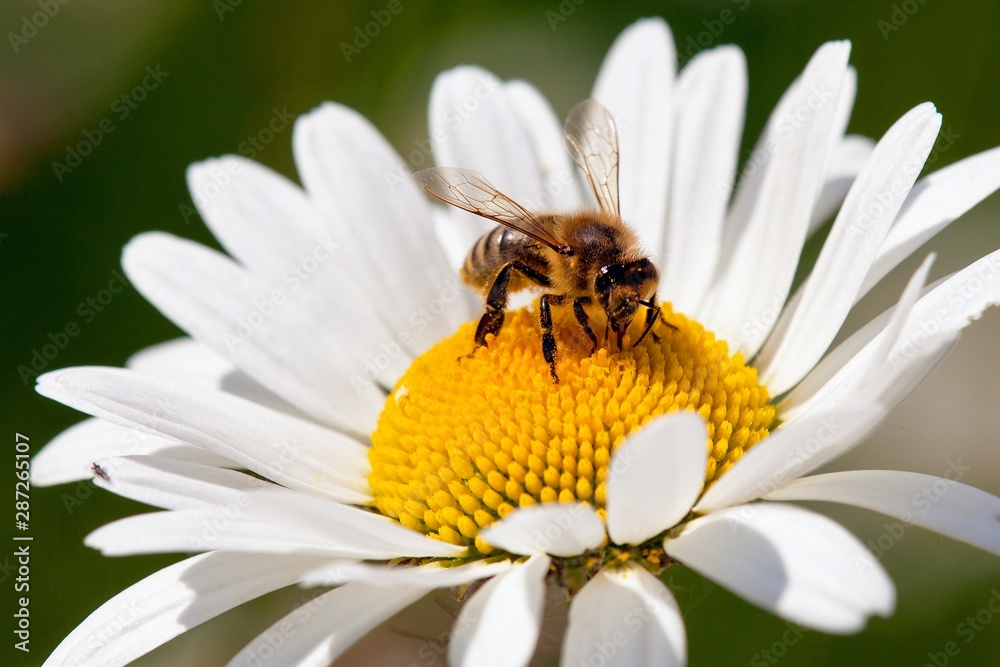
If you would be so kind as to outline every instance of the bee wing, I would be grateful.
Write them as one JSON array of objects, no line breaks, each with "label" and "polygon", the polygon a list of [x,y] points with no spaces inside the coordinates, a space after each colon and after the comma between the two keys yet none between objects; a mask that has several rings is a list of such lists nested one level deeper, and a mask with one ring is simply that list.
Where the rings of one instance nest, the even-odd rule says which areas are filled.
[{"label": "bee wing", "polygon": [[444,202],[502,224],[528,236],[562,253],[569,251],[553,234],[551,228],[509,197],[501,192],[479,173],[473,170],[447,167],[432,167],[416,172],[413,178],[425,191]]},{"label": "bee wing", "polygon": [[575,106],[568,116],[565,125],[566,146],[576,163],[585,173],[602,210],[608,213],[619,215],[618,168],[619,156],[617,130],[614,119],[605,107],[593,99],[587,99]]}]

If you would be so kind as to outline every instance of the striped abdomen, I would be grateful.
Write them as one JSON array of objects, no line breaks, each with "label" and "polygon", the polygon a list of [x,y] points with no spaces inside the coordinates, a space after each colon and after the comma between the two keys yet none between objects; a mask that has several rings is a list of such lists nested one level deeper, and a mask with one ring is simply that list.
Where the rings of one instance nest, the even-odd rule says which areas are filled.
[{"label": "striped abdomen", "polygon": [[[548,275],[549,267],[539,244],[535,241],[515,230],[502,226],[497,226],[479,238],[471,249],[464,262],[461,272],[461,278],[466,284],[484,291],[489,289],[501,268],[516,260],[525,264],[540,274]],[[520,274],[514,274],[509,290],[515,292],[532,284],[526,281],[522,283]]]}]

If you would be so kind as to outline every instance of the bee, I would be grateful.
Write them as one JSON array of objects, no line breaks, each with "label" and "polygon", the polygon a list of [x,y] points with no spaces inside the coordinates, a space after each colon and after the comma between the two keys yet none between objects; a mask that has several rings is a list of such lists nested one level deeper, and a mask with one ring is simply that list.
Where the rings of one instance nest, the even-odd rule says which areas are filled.
[{"label": "bee", "polygon": [[591,355],[596,351],[599,341],[589,322],[586,306],[596,302],[606,315],[605,342],[613,329],[620,350],[624,335],[641,305],[646,309],[645,327],[635,344],[642,342],[661,314],[656,297],[659,272],[646,253],[642,251],[636,232],[620,218],[618,184],[619,155],[617,129],[611,114],[598,102],[589,98],[574,107],[565,124],[566,147],[586,176],[598,204],[598,209],[585,209],[571,213],[532,213],[503,193],[478,172],[466,169],[438,167],[421,170],[414,175],[416,182],[431,195],[447,203],[501,224],[478,239],[468,254],[461,271],[462,281],[485,294],[485,310],[475,332],[476,349],[487,344],[487,336],[501,331],[509,294],[525,289],[542,290],[539,307],[543,357],[549,365],[553,382],[560,381],[556,371],[557,349],[550,306],[571,302],[575,318],[592,343]]}]

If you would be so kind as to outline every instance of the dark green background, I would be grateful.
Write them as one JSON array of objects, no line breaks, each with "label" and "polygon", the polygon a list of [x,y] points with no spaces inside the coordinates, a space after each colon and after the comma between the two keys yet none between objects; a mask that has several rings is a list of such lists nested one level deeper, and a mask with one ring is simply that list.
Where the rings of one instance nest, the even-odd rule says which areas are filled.
[{"label": "dark green background", "polygon": [[[936,103],[955,142],[939,152],[931,170],[1000,144],[1000,5],[993,0],[967,1],[805,3],[752,1],[744,12],[733,1],[609,4],[586,0],[552,30],[546,12],[560,12],[560,2],[482,3],[401,1],[404,9],[348,64],[340,47],[387,2],[242,2],[221,15],[211,2],[68,3],[15,54],[6,37],[0,45],[0,265],[3,306],[3,424],[5,521],[13,521],[13,433],[27,433],[35,450],[81,415],[37,396],[17,374],[48,336],[76,320],[82,330],[48,368],[87,364],[121,365],[131,352],[179,333],[129,288],[92,320],[84,323],[77,306],[103,289],[119,267],[120,247],[142,230],[160,229],[215,245],[196,215],[186,219],[185,167],[193,161],[233,151],[270,121],[274,108],[298,115],[325,100],[341,101],[368,116],[404,154],[426,136],[425,109],[434,73],[460,63],[479,63],[505,78],[526,78],[547,93],[560,116],[587,94],[606,50],[618,32],[638,17],[654,14],[666,17],[681,51],[727,8],[738,16],[712,44],[736,43],[749,57],[750,93],[744,151],[748,150],[778,97],[820,43],[833,38],[852,39],[860,89],[849,131],[878,137],[905,111],[928,98]],[[860,636],[832,637],[809,631],[782,656],[782,665],[922,664],[953,639],[961,651],[949,664],[980,665],[1000,662],[1000,617],[965,644],[955,626],[983,608],[1000,583],[1000,560],[915,529],[882,558],[899,587],[899,612],[890,620],[874,620]],[[61,638],[107,597],[177,557],[104,558],[82,546],[83,536],[107,521],[143,509],[84,484],[32,491],[32,652],[28,657],[11,650],[12,578],[0,572],[2,656],[13,655],[14,664],[38,665]],[[849,464],[940,472],[948,458],[959,454],[976,467],[966,481],[1000,494],[995,423],[1000,319],[993,313],[972,328],[951,358]],[[751,664],[787,630],[782,622],[683,572],[674,581],[688,623],[691,664]],[[141,662],[145,664],[220,664],[303,595],[294,590],[209,624]],[[934,245],[942,250],[935,274],[955,269],[1000,246],[995,196]],[[106,117],[116,128],[60,183],[50,164]],[[111,106],[155,65],[170,74],[123,120]],[[288,126],[255,158],[294,178]],[[0,31],[20,31],[23,17],[40,10],[35,2],[17,0],[0,7]],[[881,517],[845,511],[836,513],[865,541],[884,534]],[[869,299],[870,310],[898,292],[902,271],[894,284]],[[381,641],[423,632],[390,628]],[[907,22],[883,36],[894,14]]]}]

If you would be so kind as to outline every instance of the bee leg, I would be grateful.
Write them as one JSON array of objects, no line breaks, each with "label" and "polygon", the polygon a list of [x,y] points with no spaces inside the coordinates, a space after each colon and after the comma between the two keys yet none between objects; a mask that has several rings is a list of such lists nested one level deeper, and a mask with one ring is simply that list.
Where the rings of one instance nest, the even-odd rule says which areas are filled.
[{"label": "bee leg", "polygon": [[552,378],[554,383],[558,383],[559,380],[556,369],[557,343],[552,331],[553,327],[550,305],[550,301],[555,301],[557,304],[565,299],[559,295],[546,294],[541,296],[539,309],[540,323],[543,332],[542,337],[542,347],[543,357],[549,365]]},{"label": "bee leg", "polygon": [[661,322],[672,330],[678,330],[677,326],[671,323],[661,314],[660,318],[660,322]]},{"label": "bee leg", "polygon": [[490,334],[496,335],[501,328],[505,317],[505,313],[503,308],[493,310],[488,307],[486,311],[480,319],[476,329],[475,338],[476,348],[486,345],[486,337]]},{"label": "bee leg", "polygon": [[647,334],[651,334],[654,341],[659,342],[660,338],[652,329],[657,320],[676,331],[677,327],[666,320],[662,315],[661,308],[656,303],[656,296],[654,295],[649,302],[641,301],[639,303],[646,307],[646,322],[645,327],[636,344],[640,344]]},{"label": "bee leg", "polygon": [[[657,312],[659,316],[659,321],[674,331],[678,330],[677,326],[669,322],[662,314],[659,308],[657,308]],[[651,300],[655,303],[655,297]]]},{"label": "bee leg", "polygon": [[[646,335],[650,333],[653,326],[656,322],[659,316],[661,311],[660,307],[651,302],[647,303],[643,303],[647,309],[646,311],[645,326],[642,333],[636,341],[635,345],[641,344]],[[659,337],[653,332],[653,337],[654,341],[658,341]]]},{"label": "bee leg", "polygon": [[598,343],[596,334],[590,326],[588,317],[583,305],[591,301],[590,297],[578,297],[573,300],[573,308],[576,319],[592,342],[592,348],[589,355],[593,355],[596,352]]},{"label": "bee leg", "polygon": [[509,263],[501,268],[491,287],[486,299],[486,311],[479,321],[475,335],[476,348],[486,345],[486,337],[490,334],[496,335],[501,329],[505,316],[505,311],[508,300],[508,289],[511,273],[516,263]]},{"label": "bee leg", "polygon": [[478,348],[486,345],[488,334],[496,335],[502,327],[505,317],[505,311],[508,299],[507,290],[509,281],[510,265],[506,265],[499,273],[491,288],[486,301],[486,309],[478,323],[475,335],[475,347],[469,356],[473,355]]},{"label": "bee leg", "polygon": [[489,334],[498,335],[504,321],[508,298],[508,289],[512,271],[517,270],[530,279],[544,285],[548,284],[548,279],[521,262],[514,261],[501,268],[491,287],[486,299],[486,311],[480,319],[476,329],[475,338],[476,346],[474,350],[486,345],[486,339]]}]

